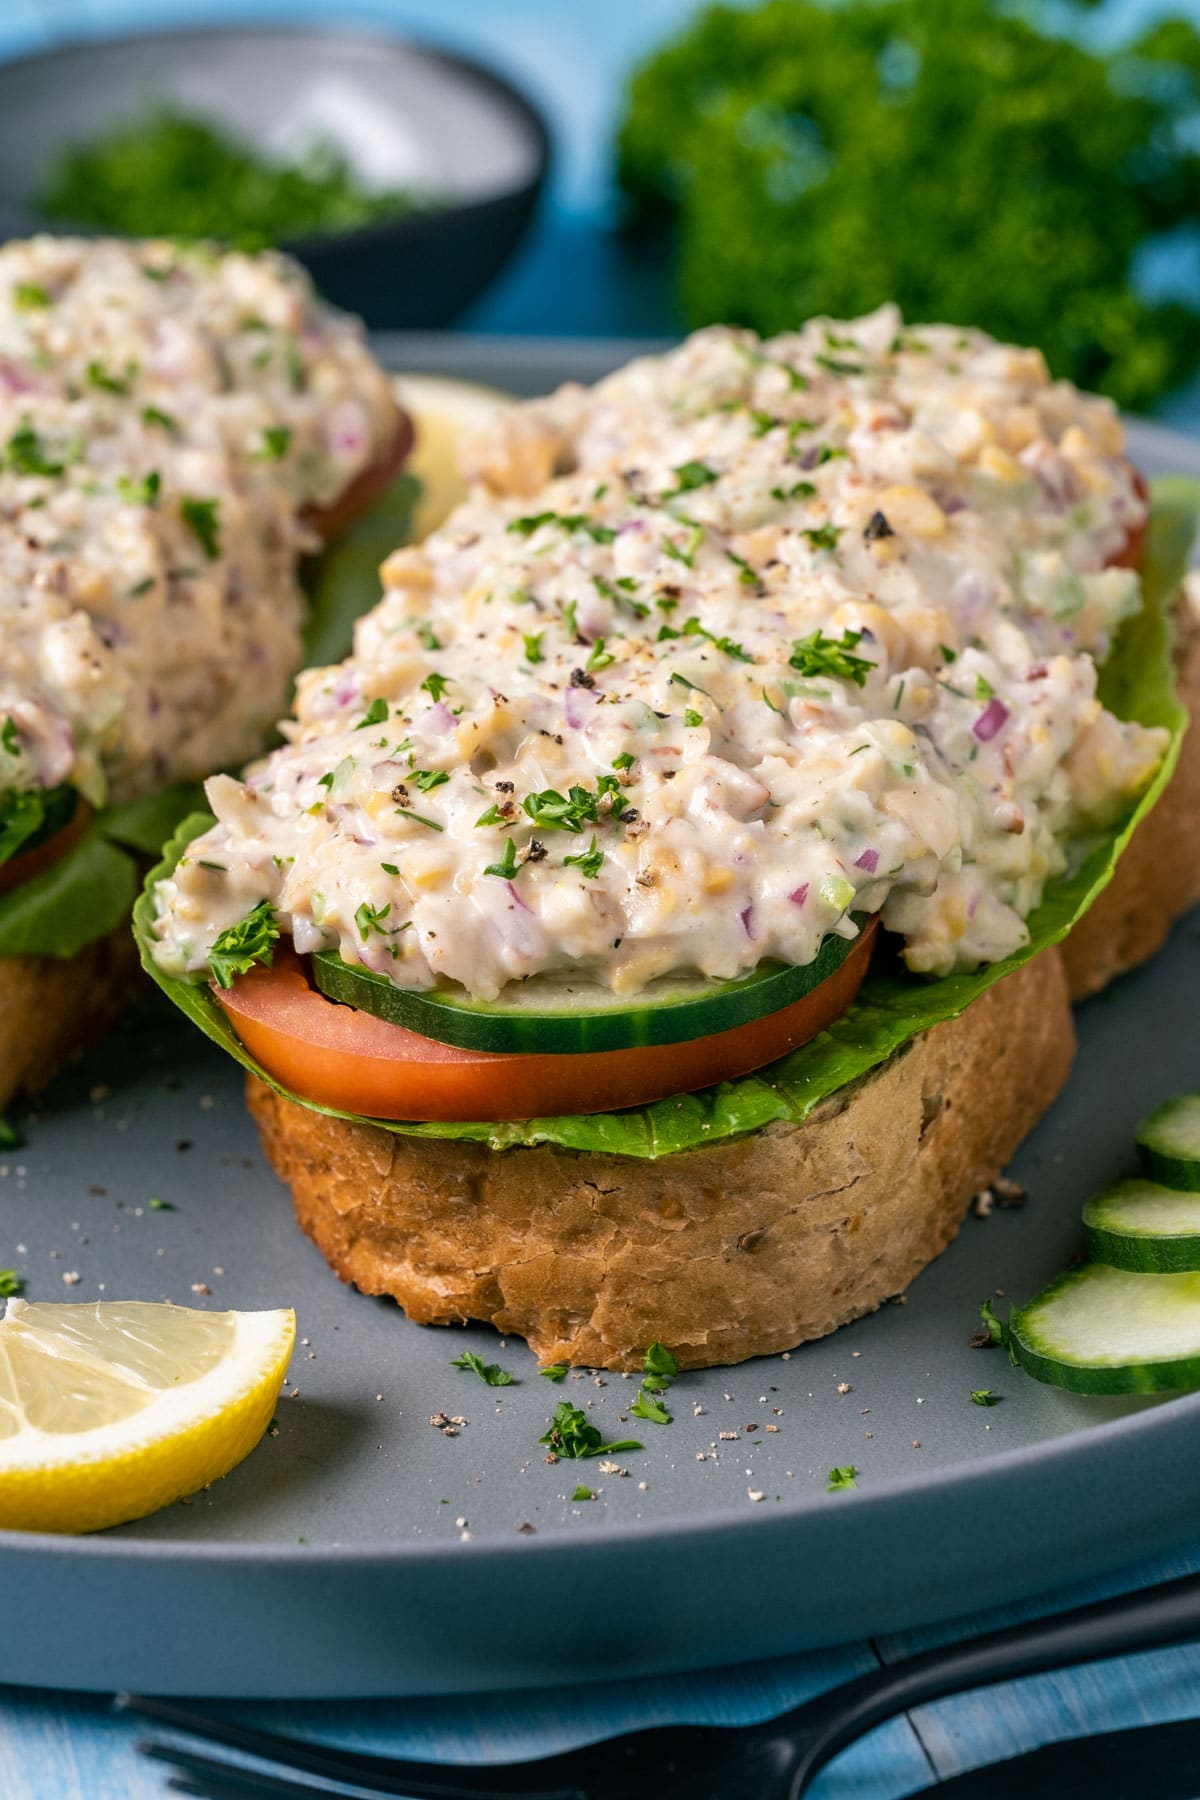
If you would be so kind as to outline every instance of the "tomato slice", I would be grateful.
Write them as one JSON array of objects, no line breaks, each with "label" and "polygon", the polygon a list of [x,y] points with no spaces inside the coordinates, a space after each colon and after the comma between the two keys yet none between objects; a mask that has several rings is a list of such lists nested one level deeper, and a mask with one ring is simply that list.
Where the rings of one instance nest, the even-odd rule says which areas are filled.
[{"label": "tomato slice", "polygon": [[91,809],[86,801],[80,798],[71,819],[55,833],[34,848],[19,853],[0,866],[0,894],[6,893],[39,875],[62,859],[85,834],[91,817]]},{"label": "tomato slice", "polygon": [[337,498],[325,506],[308,508],[305,517],[327,545],[346,532],[383,494],[400,471],[412,448],[414,437],[413,425],[407,413],[398,409],[396,425],[391,440],[381,457],[362,471]]},{"label": "tomato slice", "polygon": [[382,1119],[499,1121],[615,1110],[685,1093],[760,1069],[821,1032],[848,1008],[864,978],[874,945],[877,921],[872,919],[836,973],[795,1004],[730,1030],[690,1042],[590,1054],[555,1055],[482,1053],[450,1047],[326,998],[312,986],[305,966],[290,949],[278,948],[273,968],[259,967],[237,979],[232,990],[211,989],[247,1049],[280,1084],[297,1096],[334,1109]]}]

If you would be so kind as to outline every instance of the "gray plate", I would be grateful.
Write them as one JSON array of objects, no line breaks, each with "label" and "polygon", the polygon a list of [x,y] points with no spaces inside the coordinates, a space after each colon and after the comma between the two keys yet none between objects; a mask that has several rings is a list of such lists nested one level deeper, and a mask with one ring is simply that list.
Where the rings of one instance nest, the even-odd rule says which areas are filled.
[{"label": "gray plate", "polygon": [[[1068,1090],[1024,1147],[1011,1173],[1030,1188],[1027,1208],[975,1219],[899,1303],[794,1354],[680,1379],[669,1428],[624,1420],[634,1387],[621,1377],[576,1375],[558,1389],[539,1379],[526,1348],[483,1329],[427,1330],[339,1285],[294,1226],[287,1194],[264,1166],[233,1065],[169,1011],[149,1001],[98,1054],[61,1081],[0,1173],[0,1266],[16,1265],[34,1298],[142,1297],[217,1307],[296,1306],[301,1337],[275,1435],[214,1489],[138,1525],[86,1540],[0,1534],[0,1583],[8,1625],[0,1637],[0,1682],[271,1698],[445,1692],[660,1672],[764,1656],[982,1609],[1162,1550],[1193,1532],[1200,1461],[1200,1395],[1157,1404],[1077,1399],[1037,1385],[970,1341],[983,1295],[1028,1296],[1078,1249],[1081,1202],[1128,1167],[1136,1120],[1167,1092],[1200,1085],[1194,998],[1200,978],[1200,919],[1191,918],[1159,959],[1080,1011],[1081,1055]],[[573,372],[590,377],[621,356],[621,346],[424,342],[388,344],[391,360],[537,389]],[[586,1407],[607,1435],[643,1438],[616,1475],[592,1463],[546,1465],[538,1439],[563,1395]],[[1138,428],[1133,450],[1146,469],[1200,469],[1196,443]],[[449,1364],[466,1347],[511,1369],[519,1384],[497,1391]],[[827,1470],[851,1462],[860,1470],[856,1491],[825,1493]],[[451,1439],[428,1423],[441,1410],[468,1420]],[[969,1401],[980,1386],[1004,1396],[990,1409]],[[595,1501],[574,1502],[577,1481],[596,1489]]]}]

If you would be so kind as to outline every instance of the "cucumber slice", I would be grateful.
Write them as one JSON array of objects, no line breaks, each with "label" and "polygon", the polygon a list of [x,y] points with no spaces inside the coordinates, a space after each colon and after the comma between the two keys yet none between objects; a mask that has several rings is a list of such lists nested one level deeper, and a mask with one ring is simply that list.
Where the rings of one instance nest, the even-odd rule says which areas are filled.
[{"label": "cucumber slice", "polygon": [[1071,1391],[1090,1394],[1170,1391],[1200,1387],[1200,1273],[1162,1274],[1135,1273],[1093,1262],[1063,1274],[1010,1318],[1004,1336],[1015,1359],[1036,1379]]},{"label": "cucumber slice", "polygon": [[1083,1218],[1089,1253],[1097,1261],[1117,1268],[1148,1273],[1200,1272],[1200,1194],[1184,1193],[1141,1178],[1122,1181],[1085,1204]]},{"label": "cucumber slice", "polygon": [[724,982],[670,978],[651,984],[631,1000],[589,982],[535,977],[513,985],[495,1002],[474,1002],[462,987],[449,983],[424,991],[398,988],[382,975],[343,961],[336,951],[320,951],[311,958],[315,985],[327,996],[435,1040],[461,1048],[493,1053],[585,1054],[690,1041],[734,1028],[782,1009],[811,992],[838,969],[857,940],[829,936],[812,962],[803,966],[764,964],[747,977]]},{"label": "cucumber slice", "polygon": [[1153,1179],[1171,1188],[1193,1192],[1200,1191],[1200,1093],[1178,1097],[1161,1103],[1139,1126],[1136,1139],[1145,1172]]}]

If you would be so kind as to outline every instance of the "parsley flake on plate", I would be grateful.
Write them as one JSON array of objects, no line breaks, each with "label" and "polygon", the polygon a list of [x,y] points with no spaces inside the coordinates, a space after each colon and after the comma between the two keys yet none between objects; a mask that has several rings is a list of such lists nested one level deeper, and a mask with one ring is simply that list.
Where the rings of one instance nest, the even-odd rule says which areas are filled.
[{"label": "parsley flake on plate", "polygon": [[515,1379],[512,1374],[498,1365],[485,1363],[481,1357],[472,1351],[465,1351],[457,1358],[452,1360],[451,1366],[460,1369],[472,1372],[488,1385],[492,1387],[501,1387],[515,1384]]}]

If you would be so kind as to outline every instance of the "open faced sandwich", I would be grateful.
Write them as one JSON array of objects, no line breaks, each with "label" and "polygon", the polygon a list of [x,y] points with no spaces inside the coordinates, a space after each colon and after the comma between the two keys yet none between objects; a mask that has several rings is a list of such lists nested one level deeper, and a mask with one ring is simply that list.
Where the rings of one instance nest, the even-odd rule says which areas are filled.
[{"label": "open faced sandwich", "polygon": [[300,558],[350,523],[394,475],[408,450],[412,432],[356,324],[319,303],[301,269],[282,256],[227,254],[160,243],[42,239],[0,249],[0,1108],[19,1089],[40,1086],[67,1052],[100,1029],[128,989],[131,968],[127,919],[140,877],[132,852],[153,853],[181,811],[170,789],[259,752],[285,703],[301,652]]},{"label": "open faced sandwich", "polygon": [[[687,1366],[732,1361],[820,1335],[896,1293],[952,1237],[972,1193],[994,1178],[1066,1079],[1073,1047],[1070,1001],[1147,952],[1198,890],[1196,831],[1159,808],[1108,886],[1129,838],[1175,771],[1186,716],[1173,687],[1170,610],[1187,562],[1194,497],[1173,489],[1150,501],[1110,404],[1049,379],[1041,356],[955,327],[908,327],[888,308],[852,323],[817,322],[774,340],[716,328],[600,382],[507,411],[471,449],[472,495],[432,537],[386,561],[382,603],[360,622],[350,659],[303,675],[283,745],[239,779],[209,781],[210,814],[187,821],[137,907],[145,963],[183,1008],[250,1069],[250,1103],[305,1228],[341,1275],[429,1323],[478,1317],[525,1336],[545,1358],[626,1369],[659,1339]],[[1198,770],[1189,762],[1171,791],[1193,808]]]}]

